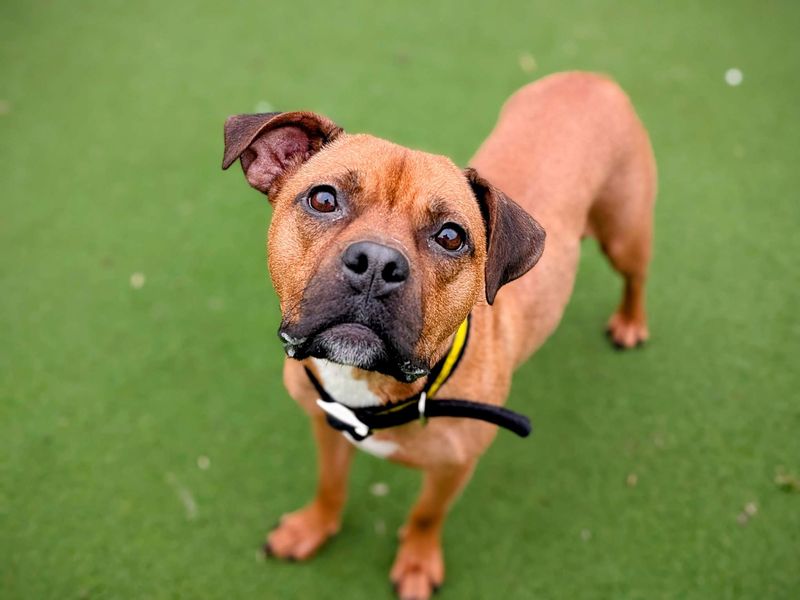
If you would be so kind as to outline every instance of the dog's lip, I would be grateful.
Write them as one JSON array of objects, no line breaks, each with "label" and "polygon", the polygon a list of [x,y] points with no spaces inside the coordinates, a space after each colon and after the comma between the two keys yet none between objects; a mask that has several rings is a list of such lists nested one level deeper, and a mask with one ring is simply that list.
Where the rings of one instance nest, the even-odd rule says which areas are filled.
[{"label": "dog's lip", "polygon": [[279,330],[279,336],[283,345],[285,353],[291,358],[295,357],[299,348],[300,348],[307,342],[308,338],[306,337],[298,337],[290,334],[283,330]]},{"label": "dog's lip", "polygon": [[303,336],[293,335],[282,329],[279,332],[279,336],[284,347],[286,354],[290,357],[294,357],[298,351],[305,347],[316,338],[323,335],[339,335],[359,338],[365,342],[386,345],[381,336],[374,330],[366,325],[356,322],[345,322],[343,323],[334,323],[320,329],[309,335]]},{"label": "dog's lip", "polygon": [[318,329],[311,334],[306,336],[294,336],[282,330],[279,334],[284,346],[289,346],[298,347],[303,345],[324,334],[334,334],[353,335],[366,338],[372,338],[377,342],[384,342],[382,336],[374,329],[362,323],[356,322],[340,322],[327,325]]},{"label": "dog's lip", "polygon": [[307,337],[296,337],[291,335],[284,331],[280,331],[279,335],[283,343],[286,345],[299,346],[307,341]]},{"label": "dog's lip", "polygon": [[379,347],[385,349],[387,348],[387,344],[380,334],[368,326],[357,322],[347,322],[334,324],[318,332],[314,338],[320,338],[333,339]]},{"label": "dog's lip", "polygon": [[333,325],[322,331],[329,332],[338,332],[360,334],[366,334],[374,337],[379,340],[380,336],[371,328],[363,324],[355,322],[347,322]]},{"label": "dog's lip", "polygon": [[[294,335],[283,329],[279,329],[279,336],[283,344],[286,355],[290,358],[304,359],[311,355],[309,351],[321,336],[339,336],[360,338],[361,342],[382,346],[383,351],[390,347],[377,331],[362,323],[349,321],[330,324],[305,335]],[[402,381],[411,382],[429,373],[430,368],[412,360],[405,359],[396,361],[394,371],[377,371],[389,374]]]}]

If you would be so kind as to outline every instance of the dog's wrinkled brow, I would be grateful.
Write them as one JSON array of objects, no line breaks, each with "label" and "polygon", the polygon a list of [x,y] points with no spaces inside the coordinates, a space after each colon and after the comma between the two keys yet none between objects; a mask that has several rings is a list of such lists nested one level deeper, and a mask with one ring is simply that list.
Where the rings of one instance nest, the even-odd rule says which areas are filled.
[{"label": "dog's wrinkled brow", "polygon": [[445,221],[456,221],[463,226],[466,220],[460,213],[454,212],[452,204],[439,197],[435,197],[428,202],[426,209],[426,216],[430,224],[436,224]]},{"label": "dog's wrinkled brow", "polygon": [[360,191],[361,187],[359,173],[355,170],[350,169],[339,175],[335,175],[333,178],[338,187],[342,190],[350,194],[354,194]]}]

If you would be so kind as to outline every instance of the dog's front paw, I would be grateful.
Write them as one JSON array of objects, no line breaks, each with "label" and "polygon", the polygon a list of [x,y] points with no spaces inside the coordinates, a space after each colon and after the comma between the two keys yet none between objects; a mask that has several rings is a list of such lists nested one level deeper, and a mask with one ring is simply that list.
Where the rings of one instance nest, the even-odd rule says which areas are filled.
[{"label": "dog's front paw", "polygon": [[407,533],[403,539],[389,577],[400,600],[427,600],[442,584],[444,580],[444,562],[440,543],[438,537]]},{"label": "dog's front paw", "polygon": [[309,558],[332,536],[339,531],[339,519],[315,503],[313,503],[300,510],[284,515],[277,526],[268,535],[264,550],[267,555],[286,560],[304,560]]},{"label": "dog's front paw", "polygon": [[606,332],[613,345],[618,349],[630,349],[641,345],[649,338],[649,334],[645,318],[643,317],[639,318],[631,317],[621,312],[616,312],[610,319],[607,325]]}]

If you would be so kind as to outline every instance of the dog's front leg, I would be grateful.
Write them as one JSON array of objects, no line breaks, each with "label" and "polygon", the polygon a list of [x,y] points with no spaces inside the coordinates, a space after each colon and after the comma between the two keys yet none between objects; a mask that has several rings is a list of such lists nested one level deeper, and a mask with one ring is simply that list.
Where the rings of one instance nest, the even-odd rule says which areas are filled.
[{"label": "dog's front leg", "polygon": [[353,447],[342,435],[327,424],[322,414],[311,417],[313,431],[317,446],[318,460],[318,482],[315,497],[309,504],[297,511],[284,515],[275,529],[269,534],[265,550],[270,555],[289,560],[304,560],[311,556],[333,535],[338,532],[347,493],[347,482]]},{"label": "dog's front leg", "polygon": [[425,600],[444,582],[444,562],[441,544],[441,535],[445,518],[450,506],[473,472],[475,461],[460,465],[434,468],[425,470],[422,490],[419,498],[400,533],[400,546],[390,576],[392,582],[400,599],[412,599]]}]

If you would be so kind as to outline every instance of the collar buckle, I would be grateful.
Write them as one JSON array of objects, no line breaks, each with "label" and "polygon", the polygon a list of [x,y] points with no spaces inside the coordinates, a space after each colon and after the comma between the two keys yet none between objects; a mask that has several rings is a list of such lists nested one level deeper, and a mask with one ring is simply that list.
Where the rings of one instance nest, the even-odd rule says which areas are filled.
[{"label": "collar buckle", "polygon": [[361,439],[368,437],[370,434],[370,430],[369,426],[362,422],[351,409],[343,404],[336,402],[329,402],[320,398],[316,400],[316,404],[328,415],[349,427]]},{"label": "collar buckle", "polygon": [[426,414],[426,408],[427,394],[425,391],[421,391],[417,406],[419,414],[419,419],[422,426],[426,425],[428,421],[428,418]]}]

